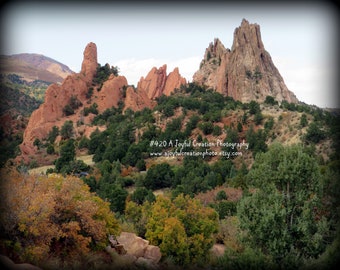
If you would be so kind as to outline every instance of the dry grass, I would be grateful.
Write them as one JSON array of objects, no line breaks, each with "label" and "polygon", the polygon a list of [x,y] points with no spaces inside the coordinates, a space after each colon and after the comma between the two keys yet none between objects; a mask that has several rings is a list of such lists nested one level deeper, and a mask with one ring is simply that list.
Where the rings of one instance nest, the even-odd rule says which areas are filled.
[{"label": "dry grass", "polygon": [[[31,169],[27,172],[31,175],[37,175],[46,174],[46,171],[49,169],[53,169],[56,167],[53,165],[45,165],[47,166],[43,166],[36,168]],[[81,160],[85,162],[87,165],[91,166],[95,164],[92,159],[93,157],[93,155],[87,155],[83,156],[77,157],[77,160]]]}]

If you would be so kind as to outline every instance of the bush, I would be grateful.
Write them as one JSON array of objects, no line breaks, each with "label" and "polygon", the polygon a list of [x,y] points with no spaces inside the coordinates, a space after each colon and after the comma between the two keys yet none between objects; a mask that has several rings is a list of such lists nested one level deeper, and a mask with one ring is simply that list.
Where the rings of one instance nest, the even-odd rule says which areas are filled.
[{"label": "bush", "polygon": [[271,105],[275,105],[279,103],[276,101],[275,101],[274,97],[270,96],[266,96],[266,98],[264,102],[266,104]]},{"label": "bush", "polygon": [[205,122],[200,124],[199,123],[199,128],[201,129],[204,134],[204,135],[208,135],[212,133],[214,129],[214,126],[212,122]]},{"label": "bush", "polygon": [[318,127],[317,123],[314,122],[310,124],[307,130],[307,132],[305,136],[305,141],[309,142],[310,143],[317,143],[322,140],[326,138],[325,132]]},{"label": "bush", "polygon": [[62,177],[58,175],[40,176],[25,176],[13,171],[9,173],[2,171],[1,179],[7,179],[1,182],[0,190],[2,199],[1,210],[1,229],[4,230],[2,236],[6,237],[7,242],[18,248],[11,251],[22,261],[38,264],[49,258],[54,257],[64,261],[71,261],[81,256],[88,254],[91,250],[102,249],[106,246],[107,234],[116,234],[120,233],[120,227],[109,207],[108,203],[102,200],[89,191],[89,187],[79,178],[71,177]]},{"label": "bush", "polygon": [[146,188],[149,189],[154,190],[169,187],[171,186],[174,175],[173,171],[171,169],[170,165],[167,163],[162,163],[155,165],[151,166],[147,172],[146,176],[143,183]]}]

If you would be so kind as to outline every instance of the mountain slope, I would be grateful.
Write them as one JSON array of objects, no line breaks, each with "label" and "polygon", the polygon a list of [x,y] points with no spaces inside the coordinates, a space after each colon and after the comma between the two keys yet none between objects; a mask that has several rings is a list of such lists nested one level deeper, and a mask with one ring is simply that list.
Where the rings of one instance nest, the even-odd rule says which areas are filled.
[{"label": "mountain slope", "polygon": [[1,73],[6,74],[16,74],[21,76],[25,80],[29,82],[37,80],[45,81],[51,83],[60,83],[70,74],[74,73],[69,67],[50,58],[39,54],[34,54],[24,53],[22,54],[17,54],[8,56],[4,55],[0,55]]}]

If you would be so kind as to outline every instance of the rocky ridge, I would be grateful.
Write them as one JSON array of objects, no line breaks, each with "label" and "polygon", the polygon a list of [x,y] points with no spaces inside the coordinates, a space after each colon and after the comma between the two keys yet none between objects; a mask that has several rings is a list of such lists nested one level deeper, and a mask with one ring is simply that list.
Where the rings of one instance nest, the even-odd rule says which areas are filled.
[{"label": "rocky ridge", "polygon": [[247,20],[243,19],[241,26],[235,29],[233,43],[231,49],[226,49],[219,39],[215,39],[213,44],[211,42],[205,52],[204,58],[201,62],[199,70],[193,76],[193,82],[209,87],[224,95],[233,97],[235,100],[239,100],[243,102],[249,102],[252,100],[263,102],[268,95],[273,97],[279,102],[283,100],[290,102],[297,103],[298,101],[295,95],[287,88],[282,77],[273,62],[270,55],[265,49],[261,37],[260,26],[257,24],[250,24]]},{"label": "rocky ridge", "polygon": [[172,93],[174,89],[178,88],[182,85],[186,85],[186,79],[182,77],[179,72],[178,68],[176,68],[171,72],[167,75],[166,71],[167,69],[167,65],[164,65],[158,69],[156,67],[152,68],[146,77],[142,77],[138,83],[137,89],[140,91],[144,91],[147,95],[149,99],[155,99],[163,94],[168,96]]},{"label": "rocky ridge", "polygon": [[[136,89],[128,84],[127,79],[123,76],[115,76],[112,74],[100,85],[94,84],[93,81],[96,75],[98,65],[96,44],[91,42],[85,47],[81,71],[67,76],[61,84],[51,84],[46,91],[44,103],[36,110],[32,114],[24,133],[22,145],[20,145],[21,155],[16,158],[16,162],[22,162],[28,164],[37,157],[38,150],[34,143],[37,139],[41,140],[46,138],[53,126],[61,128],[67,120],[72,121],[75,133],[74,137],[84,136],[88,137],[98,127],[90,126],[95,115],[91,113],[84,115],[84,108],[93,106],[95,103],[99,113],[113,107],[118,107],[122,101],[124,105],[123,111],[129,108],[135,111],[141,110],[145,108],[153,108],[157,103],[153,100],[163,94],[169,95],[182,84],[187,82],[181,77],[177,68],[167,76],[166,71],[166,65],[158,69],[154,67],[145,78],[142,77]],[[65,114],[65,107],[71,104],[71,100],[75,101],[77,105],[72,114],[68,115]],[[46,159],[44,160],[39,160],[38,164],[45,165],[51,163],[51,160]],[[89,91],[92,87],[93,94],[89,98]]]}]

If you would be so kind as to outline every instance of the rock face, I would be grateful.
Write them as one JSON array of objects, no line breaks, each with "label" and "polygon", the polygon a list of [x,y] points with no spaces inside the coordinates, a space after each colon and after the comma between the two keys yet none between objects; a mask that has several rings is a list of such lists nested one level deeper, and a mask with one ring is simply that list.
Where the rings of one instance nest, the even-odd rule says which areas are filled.
[{"label": "rock face", "polygon": [[[99,106],[97,108],[100,113],[113,106],[118,106],[118,102],[122,99],[123,88],[127,86],[127,81],[125,77],[121,76],[114,77],[113,75],[105,82],[100,90],[94,88],[95,94],[89,99],[88,94],[89,88],[93,87],[93,80],[98,65],[97,60],[97,48],[95,43],[89,43],[84,50],[84,57],[80,73],[76,73],[68,76],[61,85],[55,84],[50,85],[46,91],[44,103],[36,110],[32,113],[23,137],[23,142],[20,146],[21,154],[16,160],[18,162],[22,161],[27,164],[37,153],[37,147],[33,145],[36,139],[42,140],[47,137],[53,126],[62,127],[66,120],[70,120],[74,122],[75,136],[80,136],[88,133],[86,129],[91,127],[77,125],[77,123],[90,124],[93,117],[92,113],[86,117],[83,114],[84,107],[89,107],[95,103]],[[74,109],[74,114],[69,115],[65,115],[65,107],[70,104],[72,99],[76,100],[79,107]],[[44,162],[39,163],[44,165]]]},{"label": "rock face", "polygon": [[260,26],[256,24],[250,24],[247,20],[243,19],[241,26],[235,29],[234,34],[234,40],[231,50],[225,48],[219,39],[215,39],[214,43],[211,43],[205,52],[204,59],[201,61],[200,68],[193,76],[193,81],[199,84],[204,85],[215,90],[220,93],[234,98],[243,102],[248,102],[252,100],[263,102],[268,95],[272,96],[278,101],[298,102],[296,97],[286,86],[283,79],[274,64],[269,54],[265,49],[261,37]]},{"label": "rock face", "polygon": [[[177,67],[168,76],[166,73],[166,65],[158,69],[154,68],[148,74],[144,80],[143,76],[136,89],[129,85],[124,76],[114,76],[112,73],[103,83],[95,83],[94,79],[96,75],[98,66],[97,57],[97,48],[95,43],[89,43],[86,47],[83,54],[84,56],[80,72],[67,76],[61,84],[51,84],[46,91],[44,103],[36,110],[32,113],[24,133],[23,142],[20,146],[21,155],[16,158],[17,163],[23,161],[26,165],[33,161],[41,165],[47,165],[51,163],[50,157],[45,159],[43,152],[39,154],[38,148],[34,144],[37,139],[41,141],[45,139],[54,126],[61,128],[67,120],[72,121],[74,130],[74,137],[85,136],[89,137],[91,133],[96,127],[90,126],[94,116],[91,112],[85,116],[84,109],[96,105],[96,108],[100,114],[107,109],[120,106],[120,102],[124,102],[123,113],[128,109],[137,111],[147,108],[153,108],[156,104],[155,98],[163,94],[170,95],[177,88],[186,83],[185,79],[181,77]],[[65,108],[73,105],[71,113],[65,113]],[[88,95],[91,88],[92,94]]]},{"label": "rock face", "polygon": [[175,71],[170,72],[168,76],[166,72],[167,66],[168,65],[164,65],[158,69],[155,67],[153,67],[146,77],[142,77],[138,83],[137,89],[146,93],[149,99],[154,99],[164,94],[168,96],[177,88],[179,88],[182,84],[186,84],[186,81],[179,73],[178,67],[173,70]]},{"label": "rock face", "polygon": [[152,100],[147,96],[146,92],[140,89],[134,89],[133,87],[129,86],[126,91],[125,102],[125,106],[124,111],[129,108],[133,110],[134,111],[139,111],[145,108],[153,108],[156,104],[156,102]]},{"label": "rock face", "polygon": [[160,260],[162,256],[161,252],[159,247],[153,245],[149,245],[149,241],[137,236],[136,234],[127,232],[122,232],[120,236],[116,238],[120,244],[124,246],[124,248],[127,252],[125,256],[128,261],[131,261],[138,265],[142,265],[144,264],[152,268],[156,266]]},{"label": "rock face", "polygon": [[97,59],[97,48],[95,43],[90,42],[86,47],[83,54],[83,59],[81,71],[80,73],[84,75],[85,79],[87,82],[91,82],[93,78],[94,74],[95,75],[98,64]]}]

